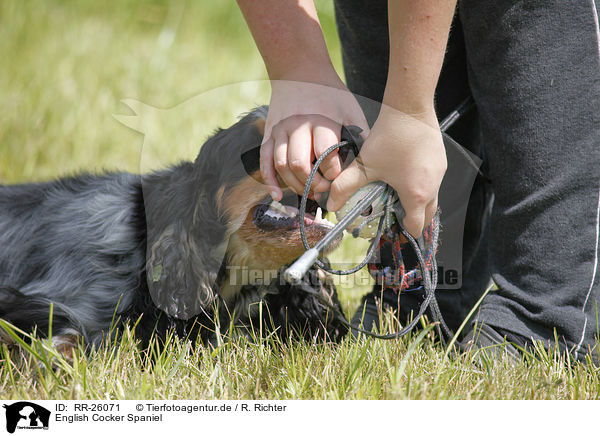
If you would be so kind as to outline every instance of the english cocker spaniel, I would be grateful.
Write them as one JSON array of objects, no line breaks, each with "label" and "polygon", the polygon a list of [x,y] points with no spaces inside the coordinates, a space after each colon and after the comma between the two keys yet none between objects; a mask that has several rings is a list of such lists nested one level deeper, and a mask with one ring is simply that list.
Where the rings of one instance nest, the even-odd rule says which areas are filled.
[{"label": "english cocker spaniel", "polygon": [[[74,344],[82,337],[86,344],[98,344],[129,320],[141,342],[146,344],[154,333],[163,338],[170,329],[179,335],[206,343],[215,339],[218,330],[227,332],[232,325],[247,334],[262,321],[264,331],[276,332],[284,339],[293,334],[337,340],[347,333],[334,285],[322,272],[312,269],[306,278],[319,298],[283,281],[279,270],[304,252],[298,230],[298,196],[288,189],[282,202],[272,202],[260,176],[258,150],[263,134],[266,107],[261,107],[247,115],[230,128],[219,131],[204,144],[195,162],[184,162],[162,171],[140,176],[128,173],[84,174],[45,183],[0,186],[0,317],[23,330],[47,334],[51,321],[54,341],[61,344]],[[330,225],[320,218],[316,203],[310,201],[306,219],[308,240],[312,245],[325,234]],[[49,318],[51,304],[54,318]]]}]

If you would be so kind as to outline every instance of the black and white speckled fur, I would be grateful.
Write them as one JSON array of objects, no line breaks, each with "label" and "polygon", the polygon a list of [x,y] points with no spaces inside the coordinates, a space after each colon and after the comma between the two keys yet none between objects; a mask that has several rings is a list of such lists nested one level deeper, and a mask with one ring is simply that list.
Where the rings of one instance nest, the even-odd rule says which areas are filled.
[{"label": "black and white speckled fur", "polygon": [[[109,331],[112,321],[140,320],[136,332],[142,340],[148,340],[153,332],[163,335],[169,328],[205,341],[211,339],[216,307],[225,327],[229,325],[228,316],[234,311],[240,324],[257,323],[256,316],[248,311],[249,302],[263,300],[275,328],[283,332],[296,328],[308,336],[326,332],[332,340],[341,337],[347,330],[336,319],[343,313],[333,314],[313,297],[289,285],[270,287],[248,284],[238,286],[232,301],[224,302],[219,293],[219,283],[228,260],[233,254],[228,251],[227,238],[233,232],[231,218],[219,213],[218,198],[248,175],[238,163],[241,153],[259,144],[262,136],[253,123],[266,112],[259,108],[228,129],[219,131],[206,142],[195,162],[184,162],[166,170],[142,176],[125,173],[112,173],[100,175],[80,175],[51,182],[0,187],[0,317],[26,330],[36,328],[43,334],[47,329],[50,303],[54,305],[53,333],[57,335],[78,330],[87,343],[98,344]],[[319,279],[316,287],[339,307],[334,287]],[[150,296],[150,290],[152,295],[167,302],[159,309]],[[169,308],[169,300],[180,308]]]}]

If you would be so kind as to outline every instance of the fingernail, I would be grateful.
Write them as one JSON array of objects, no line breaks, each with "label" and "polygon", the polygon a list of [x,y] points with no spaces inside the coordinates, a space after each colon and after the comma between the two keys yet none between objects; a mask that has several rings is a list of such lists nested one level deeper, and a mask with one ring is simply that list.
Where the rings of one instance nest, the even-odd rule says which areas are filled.
[{"label": "fingernail", "polygon": [[270,194],[273,199],[273,200],[277,201],[281,200],[281,198],[278,191],[276,190],[272,190],[271,189]]}]

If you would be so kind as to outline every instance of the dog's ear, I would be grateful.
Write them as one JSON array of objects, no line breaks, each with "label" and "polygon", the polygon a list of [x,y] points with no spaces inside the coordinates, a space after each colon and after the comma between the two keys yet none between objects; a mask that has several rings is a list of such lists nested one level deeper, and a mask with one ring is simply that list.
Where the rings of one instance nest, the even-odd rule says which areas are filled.
[{"label": "dog's ear", "polygon": [[147,229],[147,252],[146,275],[151,295],[155,304],[170,316],[182,319],[188,319],[201,313],[207,313],[218,297],[219,274],[224,266],[229,237],[241,223],[222,213],[223,192],[248,177],[240,155],[260,144],[267,108],[258,108],[231,127],[218,132],[206,141],[194,163],[183,163],[174,168],[143,177],[142,185]]},{"label": "dog's ear", "polygon": [[202,313],[208,313],[218,294],[217,283],[218,275],[226,253],[225,229],[216,216],[214,201],[209,193],[204,191],[191,162],[144,178],[143,188],[147,230],[147,238],[146,277],[150,293],[156,306],[172,317],[185,320]]}]

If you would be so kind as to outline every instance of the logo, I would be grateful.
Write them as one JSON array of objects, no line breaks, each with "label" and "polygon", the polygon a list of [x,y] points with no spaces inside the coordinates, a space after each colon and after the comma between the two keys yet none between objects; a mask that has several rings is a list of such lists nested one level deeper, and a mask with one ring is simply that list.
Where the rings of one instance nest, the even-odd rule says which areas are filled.
[{"label": "logo", "polygon": [[9,433],[14,433],[16,429],[31,429],[29,430],[42,429],[46,430],[48,429],[51,412],[43,407],[33,403],[23,401],[21,402],[17,402],[10,405],[4,405],[6,417],[6,428]]}]

